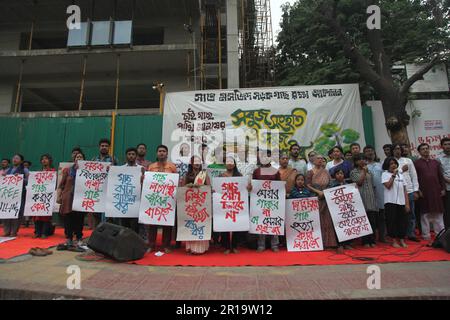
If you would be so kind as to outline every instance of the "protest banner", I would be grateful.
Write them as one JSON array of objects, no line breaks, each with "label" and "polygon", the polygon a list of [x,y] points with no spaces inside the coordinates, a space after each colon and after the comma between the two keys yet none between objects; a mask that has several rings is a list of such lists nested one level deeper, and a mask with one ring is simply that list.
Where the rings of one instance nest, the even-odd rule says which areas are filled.
[{"label": "protest banner", "polygon": [[245,231],[249,231],[249,200],[247,187],[248,183],[248,177],[219,177],[213,179],[212,182],[214,192],[213,197],[213,230],[216,232],[224,232]]},{"label": "protest banner", "polygon": [[284,235],[285,207],[286,192],[285,187],[285,181],[256,180],[252,180],[252,191],[250,197],[250,228],[249,233],[255,234],[274,235]]},{"label": "protest banner", "polygon": [[211,226],[212,222],[211,201],[211,186],[202,186],[200,187],[184,187],[178,188],[177,195],[177,241],[184,241],[207,240],[211,240]]},{"label": "protest banner", "polygon": [[[204,159],[211,157],[217,147],[223,146],[227,149],[234,149],[236,141],[239,146],[247,146],[249,154],[256,153],[256,143],[264,140],[268,131],[278,131],[278,150],[288,152],[291,145],[297,143],[301,146],[300,157],[306,157],[307,150],[312,149],[320,153],[326,153],[330,147],[339,144],[344,148],[348,148],[352,142],[365,143],[359,87],[357,84],[345,84],[260,88],[249,88],[176,92],[170,92],[165,95],[162,137],[162,143],[170,149],[169,161],[175,162],[185,153],[181,152],[188,146],[191,156],[203,143],[208,146],[207,154]],[[226,137],[231,133],[230,140]]]},{"label": "protest banner", "polygon": [[55,203],[56,195],[57,171],[42,171],[40,172],[30,172],[29,174],[26,195],[26,199],[24,211],[24,216],[52,216],[54,203]]},{"label": "protest banner", "polygon": [[359,192],[354,183],[323,190],[324,194],[333,222],[334,226],[339,242],[343,242],[349,240],[361,237],[373,233]]},{"label": "protest banner", "polygon": [[310,198],[294,199],[290,199],[286,200],[286,228],[287,250],[291,252],[306,251],[318,251],[323,250],[323,243],[320,225],[319,206],[318,197],[308,197]]},{"label": "protest banner", "polygon": [[21,208],[21,201],[24,178],[22,174],[18,175],[12,175],[0,176],[0,219],[14,219],[18,218],[19,212]]},{"label": "protest banner", "polygon": [[139,218],[139,211],[141,191],[141,181],[142,171],[141,167],[135,166],[136,167],[120,166],[112,166],[108,173],[108,177],[106,197],[105,217],[124,218]]},{"label": "protest banner", "polygon": [[76,172],[76,178],[74,195],[73,206],[73,211],[88,212],[105,212],[106,188],[106,182],[108,175],[107,168],[112,163],[108,162],[82,161],[78,161],[78,168]]},{"label": "protest banner", "polygon": [[145,176],[143,184],[139,214],[139,223],[154,225],[174,226],[175,222],[176,199],[176,195],[179,178],[178,174],[154,172],[145,172]]}]

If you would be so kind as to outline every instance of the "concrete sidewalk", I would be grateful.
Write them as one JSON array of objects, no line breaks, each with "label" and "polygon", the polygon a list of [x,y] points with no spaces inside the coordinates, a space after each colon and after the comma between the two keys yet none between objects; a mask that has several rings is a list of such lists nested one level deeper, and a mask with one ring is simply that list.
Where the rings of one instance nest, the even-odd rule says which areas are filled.
[{"label": "concrete sidewalk", "polygon": [[[286,299],[450,299],[450,262],[406,263],[379,264],[381,271],[381,289],[367,290],[368,265],[261,267],[150,267],[127,264],[92,261],[90,262],[77,260],[78,253],[63,251],[55,251],[52,255],[44,257],[34,257],[27,255],[0,262],[0,299],[71,299],[75,298],[90,299],[156,299],[160,300],[237,299],[273,300]],[[69,275],[66,268],[71,265],[78,265],[81,271],[81,289],[68,290],[66,284]]]}]

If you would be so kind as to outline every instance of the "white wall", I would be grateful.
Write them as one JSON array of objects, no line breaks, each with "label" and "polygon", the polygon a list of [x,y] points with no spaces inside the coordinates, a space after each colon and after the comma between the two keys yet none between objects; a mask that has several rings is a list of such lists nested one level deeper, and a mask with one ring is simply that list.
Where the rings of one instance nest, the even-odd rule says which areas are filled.
[{"label": "white wall", "polygon": [[11,111],[13,100],[14,87],[13,85],[8,85],[0,84],[0,113],[7,113],[11,112]]},{"label": "white wall", "polygon": [[[450,100],[411,100],[406,107],[407,113],[411,116],[412,110],[417,110],[421,112],[420,117],[411,118],[408,128],[408,133],[412,148],[413,154],[418,155],[416,148],[420,143],[425,142],[431,146],[432,155],[436,155],[441,151],[440,146],[440,139],[444,136],[450,136]],[[384,157],[384,153],[382,149],[383,144],[391,143],[385,125],[385,119],[380,101],[367,101],[366,104],[372,108],[376,153],[382,160]]]}]

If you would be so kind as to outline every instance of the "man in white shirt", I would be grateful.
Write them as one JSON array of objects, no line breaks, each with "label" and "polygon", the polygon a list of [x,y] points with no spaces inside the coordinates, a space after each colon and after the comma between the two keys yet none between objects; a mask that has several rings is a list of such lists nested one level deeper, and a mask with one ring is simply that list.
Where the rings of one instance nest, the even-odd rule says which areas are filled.
[{"label": "man in white shirt", "polygon": [[411,209],[409,222],[407,230],[407,235],[408,239],[412,241],[419,242],[415,234],[416,221],[415,212],[414,202],[419,198],[419,186],[417,174],[415,167],[411,159],[402,156],[402,147],[398,144],[393,144],[392,147],[393,156],[395,157],[399,164],[399,172],[403,174],[406,184],[406,189],[408,194],[409,204]]},{"label": "man in white shirt", "polygon": [[300,155],[300,147],[298,144],[294,144],[290,146],[290,159],[288,165],[292,167],[294,169],[299,173],[305,175],[307,171],[307,163],[305,159],[299,157]]},{"label": "man in white shirt", "polygon": [[[131,229],[137,233],[141,235],[141,237],[145,238],[147,233],[145,229],[145,225],[138,223],[138,218],[113,218],[113,223],[116,223],[120,225]],[[138,153],[136,148],[131,147],[126,150],[126,163],[121,167],[138,167],[142,170],[141,182],[142,184],[144,177],[144,173],[147,169],[137,163],[137,159]]]}]

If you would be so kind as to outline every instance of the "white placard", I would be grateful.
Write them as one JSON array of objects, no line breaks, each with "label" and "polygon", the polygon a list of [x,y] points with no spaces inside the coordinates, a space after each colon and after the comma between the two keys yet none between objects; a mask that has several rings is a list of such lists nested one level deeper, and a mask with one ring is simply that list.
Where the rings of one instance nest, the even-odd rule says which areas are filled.
[{"label": "white placard", "polygon": [[324,194],[333,222],[334,226],[339,242],[342,242],[368,235],[373,233],[359,192],[354,183],[323,190]]},{"label": "white placard", "polygon": [[124,218],[139,218],[139,213],[141,190],[141,182],[142,170],[140,166],[131,167],[129,166],[111,166],[108,175],[105,217]]},{"label": "white placard", "polygon": [[76,176],[73,206],[73,211],[88,212],[105,212],[106,194],[106,186],[108,174],[107,169],[111,162],[79,161],[78,162],[78,168],[76,172]]},{"label": "white placard", "polygon": [[176,199],[176,195],[179,178],[179,174],[154,172],[145,172],[145,176],[143,184],[141,199],[141,203],[139,211],[139,223],[154,225],[174,226],[175,222]]},{"label": "white placard", "polygon": [[211,240],[211,235],[212,214],[211,209],[211,186],[202,186],[200,187],[184,187],[178,188],[177,195],[177,241],[188,241]]},{"label": "white placard", "polygon": [[52,216],[56,195],[57,171],[43,171],[39,172],[29,172],[28,183],[26,190],[26,199],[24,212],[24,216]]},{"label": "white placard", "polygon": [[250,228],[249,233],[255,234],[276,235],[284,235],[286,194],[285,185],[285,181],[257,180],[252,180],[252,191],[250,197]]},{"label": "white placard", "polygon": [[213,231],[218,232],[249,231],[249,200],[247,187],[248,183],[248,177],[219,177],[213,179],[212,182],[214,192],[213,197]]},{"label": "white placard", "polygon": [[0,219],[17,219],[21,208],[21,200],[24,180],[24,176],[21,174],[19,175],[12,175],[0,176]]},{"label": "white placard", "polygon": [[306,251],[318,251],[323,250],[323,244],[320,224],[319,207],[319,202],[317,197],[308,197],[310,198],[292,199],[286,200],[286,228],[287,250],[291,252]]}]

